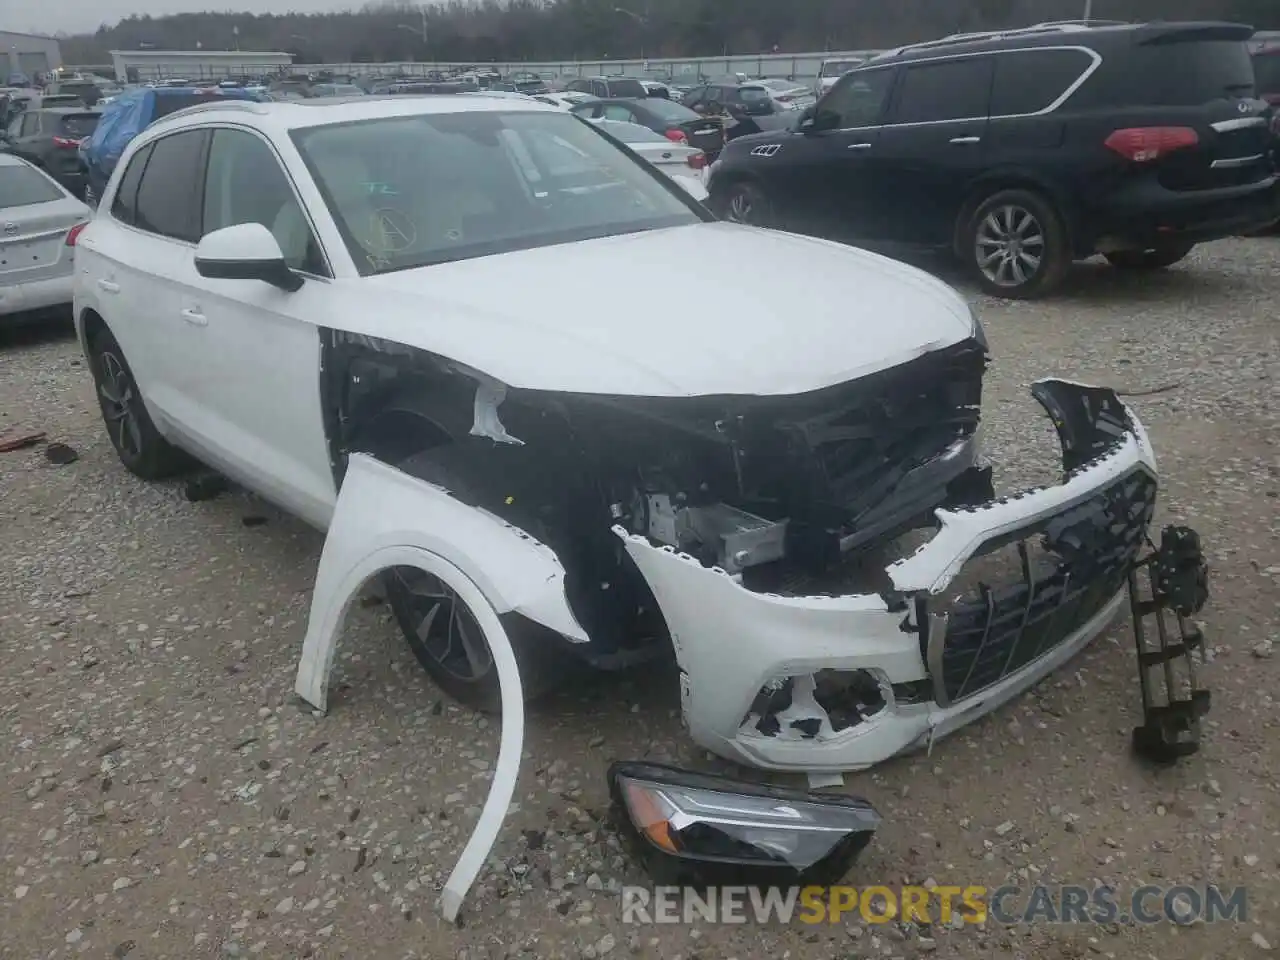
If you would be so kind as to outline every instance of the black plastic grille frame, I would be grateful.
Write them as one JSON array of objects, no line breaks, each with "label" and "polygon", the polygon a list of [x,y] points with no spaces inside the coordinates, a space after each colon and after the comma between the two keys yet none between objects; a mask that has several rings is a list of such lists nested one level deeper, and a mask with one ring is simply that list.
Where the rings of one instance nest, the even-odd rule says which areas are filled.
[{"label": "black plastic grille frame", "polygon": [[[994,586],[983,583],[947,603],[936,597],[926,601],[923,622],[931,625],[921,637],[941,702],[954,703],[980,692],[1046,655],[1101,611],[1125,584],[1128,571],[1141,550],[1155,506],[1158,482],[1145,471],[1137,468],[1061,514],[991,544],[978,557],[1011,547],[1016,552],[1018,572],[1010,583]],[[1030,547],[1035,539],[1049,563],[1033,563]],[[942,651],[929,651],[930,639],[941,640]],[[937,635],[939,616],[945,621],[945,634]]]},{"label": "black plastic grille frame", "polygon": [[979,424],[983,377],[987,361],[985,347],[973,340],[966,340],[895,367],[850,382],[805,395],[783,399],[765,398],[746,414],[742,464],[746,485],[752,494],[783,503],[794,520],[825,508],[841,523],[854,527],[893,498],[904,476],[975,433]]}]

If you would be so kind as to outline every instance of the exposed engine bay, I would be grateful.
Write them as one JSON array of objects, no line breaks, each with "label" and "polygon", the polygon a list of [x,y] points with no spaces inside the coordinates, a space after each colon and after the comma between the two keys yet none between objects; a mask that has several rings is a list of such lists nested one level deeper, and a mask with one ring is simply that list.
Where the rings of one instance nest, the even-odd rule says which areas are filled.
[{"label": "exposed engine bay", "polygon": [[448,498],[443,511],[470,510],[546,550],[546,572],[520,567],[529,582],[555,583],[564,608],[547,600],[500,609],[510,630],[541,629],[540,640],[605,669],[672,654],[680,669],[682,711],[693,739],[708,749],[748,765],[783,770],[838,771],[863,768],[960,727],[1015,695],[1074,655],[1114,620],[1147,538],[1157,490],[1154,458],[1143,427],[1112,391],[1049,379],[1031,390],[1054,422],[1062,447],[1063,482],[997,500],[977,442],[986,345],[974,337],[847,383],[802,395],[645,398],[509,389],[483,374],[419,350],[363,336],[332,332],[323,357],[331,457],[339,482],[352,456],[364,454]]},{"label": "exposed engine bay", "polygon": [[[417,568],[470,606],[498,669],[504,723],[498,770],[483,815],[441,898],[446,917],[453,920],[497,833],[515,787],[521,745],[526,668],[517,639],[527,624],[599,667],[615,667],[670,652],[678,663],[682,717],[695,743],[746,766],[821,776],[866,768],[965,726],[1038,682],[1103,632],[1130,600],[1145,722],[1134,730],[1133,745],[1146,758],[1169,763],[1196,750],[1210,695],[1197,682],[1192,656],[1205,640],[1189,619],[1208,599],[1207,567],[1195,531],[1167,526],[1157,548],[1148,534],[1158,488],[1155,459],[1142,424],[1111,390],[1046,379],[1031,388],[1056,428],[1063,454],[1061,482],[999,499],[976,448],[985,346],[973,339],[837,387],[788,397],[633,398],[518,390],[432,354],[371,338],[329,331],[322,383],[332,466],[341,488],[320,566],[295,690],[321,710],[345,614],[365,582],[391,570]],[[771,828],[769,790],[652,766],[624,765],[610,772],[618,802],[648,825],[655,796],[710,796]],[[864,846],[877,819],[864,801],[794,794],[814,818],[842,819],[848,852]],[[663,849],[684,864],[704,828]],[[828,860],[825,846],[786,866],[793,871]],[[678,804],[666,812],[672,823],[690,824]],[[1166,629],[1167,612],[1176,615],[1177,638]],[[1146,597],[1137,581],[1148,570]],[[1155,643],[1144,628],[1154,617]]]},{"label": "exposed engine bay", "polygon": [[[625,648],[654,633],[648,595],[609,530],[617,524],[741,577],[751,590],[807,590],[849,554],[930,519],[937,505],[980,501],[990,496],[990,472],[978,461],[976,441],[986,350],[973,339],[862,379],[797,397],[636,398],[514,391],[440,357],[372,338],[336,332],[326,357],[335,468],[350,451],[362,450],[431,480],[446,478],[466,490],[453,492],[521,527],[555,549],[569,571],[571,602],[601,653]],[[607,613],[596,600],[606,592]],[[618,605],[625,596],[631,617]]]}]

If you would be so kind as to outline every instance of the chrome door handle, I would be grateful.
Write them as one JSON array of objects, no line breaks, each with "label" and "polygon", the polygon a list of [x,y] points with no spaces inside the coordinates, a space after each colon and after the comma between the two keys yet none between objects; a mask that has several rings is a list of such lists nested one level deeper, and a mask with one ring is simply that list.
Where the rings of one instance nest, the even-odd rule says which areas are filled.
[{"label": "chrome door handle", "polygon": [[207,325],[207,317],[202,313],[194,309],[188,308],[181,310],[181,315],[184,320],[194,325],[201,326]]},{"label": "chrome door handle", "polygon": [[981,137],[977,136],[966,136],[964,137],[957,137],[950,140],[950,144],[961,145],[976,144],[981,142]]},{"label": "chrome door handle", "polygon": [[108,293],[120,293],[120,288],[119,284],[109,280],[99,279],[97,282],[98,287],[102,290]]},{"label": "chrome door handle", "polygon": [[869,149],[873,146],[872,143],[866,142],[862,142],[858,143],[848,144],[847,149],[854,150],[862,150]]}]

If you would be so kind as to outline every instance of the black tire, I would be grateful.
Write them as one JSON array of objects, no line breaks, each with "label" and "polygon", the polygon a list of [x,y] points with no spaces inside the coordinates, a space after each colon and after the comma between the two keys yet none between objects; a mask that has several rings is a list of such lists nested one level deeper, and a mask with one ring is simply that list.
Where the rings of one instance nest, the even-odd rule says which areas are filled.
[{"label": "black tire", "polygon": [[1173,265],[1186,258],[1194,247],[1195,243],[1185,242],[1184,243],[1172,244],[1142,251],[1118,251],[1104,255],[1110,264],[1118,269],[1143,271],[1163,269]]},{"label": "black tire", "polygon": [[108,435],[123,465],[137,477],[150,481],[166,479],[192,466],[191,459],[161,436],[150,417],[130,368],[118,343],[110,331],[104,327],[92,336],[89,343],[89,361],[101,412]]},{"label": "black tire", "polygon": [[1008,299],[1031,299],[1047,295],[1060,285],[1068,273],[1073,257],[1069,236],[1063,220],[1052,204],[1040,194],[1026,189],[1006,189],[991,195],[964,213],[957,234],[957,250],[967,270],[987,294]]},{"label": "black tire", "polygon": [[719,218],[731,222],[760,227],[767,227],[772,225],[774,221],[773,211],[771,202],[761,185],[751,180],[741,180],[731,184],[712,198],[712,210]]},{"label": "black tire", "polygon": [[[438,687],[456,701],[476,711],[496,714],[501,712],[501,686],[488,645],[468,606],[436,578],[414,567],[396,567],[384,572],[383,583],[394,618],[416,658]],[[551,631],[520,617],[509,617],[504,624],[517,661],[524,700],[531,703],[555,691],[571,674],[576,665],[567,653],[556,646],[559,638]],[[439,467],[423,478],[441,485],[465,501],[469,498],[464,484]],[[520,524],[517,518],[506,517],[509,522]],[[526,531],[537,536],[537,531],[525,526]]]}]

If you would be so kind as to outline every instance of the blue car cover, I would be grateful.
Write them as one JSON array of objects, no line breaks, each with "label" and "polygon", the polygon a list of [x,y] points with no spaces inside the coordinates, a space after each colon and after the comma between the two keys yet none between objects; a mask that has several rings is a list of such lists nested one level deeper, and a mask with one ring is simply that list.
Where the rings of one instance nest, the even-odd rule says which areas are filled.
[{"label": "blue car cover", "polygon": [[257,100],[257,94],[242,88],[218,88],[171,87],[167,88],[144,88],[122,93],[105,106],[93,135],[82,143],[79,152],[88,172],[89,186],[95,198],[100,198],[117,163],[130,142],[157,119],[175,111],[215,97]]}]

